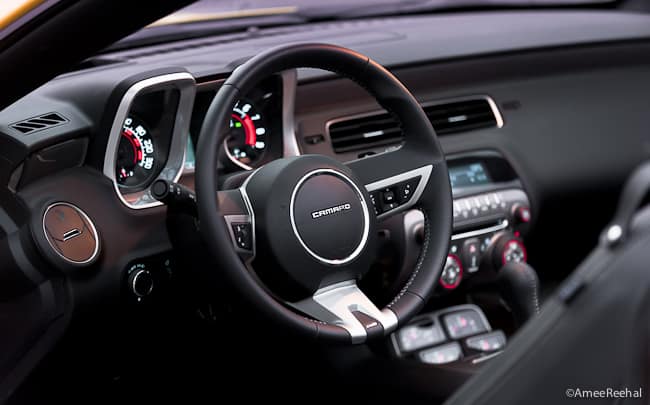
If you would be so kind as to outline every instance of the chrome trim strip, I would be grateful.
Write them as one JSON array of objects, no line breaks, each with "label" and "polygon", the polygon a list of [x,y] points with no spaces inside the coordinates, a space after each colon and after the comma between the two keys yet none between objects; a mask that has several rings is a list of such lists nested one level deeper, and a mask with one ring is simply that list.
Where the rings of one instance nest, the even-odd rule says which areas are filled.
[{"label": "chrome trim strip", "polygon": [[[433,165],[428,165],[380,180],[374,182],[366,185],[366,190],[370,193],[380,189],[392,186],[398,183],[412,179],[418,176],[421,176],[420,181],[409,201],[391,210],[382,213],[377,216],[378,219],[403,211],[415,205],[421,196],[428,183],[431,173],[433,169]],[[369,157],[365,159],[371,159],[374,157]]]},{"label": "chrome trim strip", "polygon": [[284,71],[281,75],[282,83],[282,123],[283,157],[296,156],[301,155],[296,136],[295,129],[295,105],[297,81],[297,72],[294,68],[293,70]]},{"label": "chrome trim strip", "polygon": [[[497,128],[502,128],[504,125],[503,117],[496,103],[490,95],[471,95],[469,96],[465,96],[449,98],[437,100],[427,101],[420,103],[421,107],[423,108],[451,103],[481,99],[486,100],[494,115],[497,124]],[[385,114],[386,110],[373,110],[373,111],[343,116],[330,119],[325,124],[325,133],[327,138],[331,141],[330,130],[330,126],[336,123],[349,120],[374,116],[375,115]],[[390,147],[392,145],[385,145],[386,147]]]},{"label": "chrome trim strip", "polygon": [[483,228],[476,230],[452,235],[451,240],[455,240],[467,238],[474,237],[493,232],[505,229],[510,225],[507,219],[503,219],[502,223],[489,227]]},{"label": "chrome trim strip", "polygon": [[151,183],[158,179],[162,179],[176,182],[181,176],[184,166],[188,133],[196,89],[194,76],[186,72],[180,72],[153,77],[137,82],[127,90],[119,104],[109,135],[104,161],[103,174],[112,181],[117,195],[124,205],[132,209],[143,209],[163,205],[152,196],[149,187],[137,192],[131,193],[120,188],[115,177],[115,165],[122,127],[134,101],[144,90],[151,91],[172,87],[179,90],[180,94],[169,152],[165,165],[158,176]]},{"label": "chrome trim strip", "polygon": [[[304,175],[297,183],[292,192],[290,203],[290,218],[293,232],[296,237],[302,246],[311,256],[324,263],[332,265],[343,265],[355,259],[362,251],[368,241],[370,225],[370,217],[368,205],[361,191],[351,179],[341,172],[331,169],[316,169]],[[364,219],[364,226],[362,238],[359,244],[349,256],[339,259],[327,259],[317,254],[308,247],[301,237],[296,226],[294,208],[296,195],[303,183],[309,178],[321,174],[329,174],[338,177],[353,187],[361,203]]]},{"label": "chrome trim strip", "polygon": [[[65,261],[77,265],[81,265],[91,263],[97,256],[99,252],[100,241],[99,240],[99,235],[93,222],[83,210],[73,204],[65,202],[57,202],[49,205],[43,213],[42,222],[42,227],[46,240],[54,252]],[[71,260],[62,254],[54,247],[54,242],[50,239],[52,239],[47,231],[45,224],[45,218],[49,210],[60,205],[67,206],[71,208],[81,215],[89,225],[95,241],[95,247],[92,254],[89,259],[82,261]]]},{"label": "chrome trim strip", "polygon": [[503,350],[499,350],[501,351],[497,351],[490,354],[484,355],[478,358],[472,360],[472,364],[479,364],[485,361],[487,361],[496,357],[502,353],[503,353]]},{"label": "chrome trim strip", "polygon": [[362,323],[354,316],[353,311],[358,311],[371,317],[381,324],[385,334],[389,334],[397,328],[398,320],[394,312],[386,308],[380,311],[359,288],[354,280],[349,280],[321,288],[315,292],[313,296],[296,303],[287,303],[292,307],[320,321],[339,326],[347,330],[350,335],[353,344],[363,343],[367,337],[366,329]]}]

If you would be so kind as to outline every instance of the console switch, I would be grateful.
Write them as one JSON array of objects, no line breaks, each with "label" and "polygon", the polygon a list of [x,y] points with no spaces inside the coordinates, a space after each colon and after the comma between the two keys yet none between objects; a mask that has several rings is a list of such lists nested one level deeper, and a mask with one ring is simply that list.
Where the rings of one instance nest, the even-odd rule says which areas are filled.
[{"label": "console switch", "polygon": [[241,249],[248,250],[252,250],[252,229],[250,223],[231,223],[236,245]]},{"label": "console switch", "polygon": [[481,335],[471,337],[466,339],[465,343],[468,348],[478,351],[485,352],[495,351],[500,350],[504,348],[506,343],[506,338],[502,331],[493,331],[495,332],[488,333]]},{"label": "console switch", "polygon": [[441,343],[445,341],[445,336],[438,322],[434,318],[423,322],[407,326],[401,329],[397,334],[397,341],[400,351],[405,353],[414,351],[428,346],[432,346]]},{"label": "console switch", "polygon": [[475,272],[479,270],[480,262],[480,243],[478,239],[470,239],[464,242],[462,254],[463,264],[469,273]]},{"label": "console switch", "polygon": [[443,322],[450,338],[454,339],[458,339],[473,335],[480,333],[487,332],[489,328],[484,319],[476,310],[469,309],[467,310],[459,311],[444,316]]},{"label": "console switch", "polygon": [[418,356],[422,362],[430,364],[444,364],[453,362],[459,360],[463,354],[460,345],[456,342],[452,342],[447,344],[418,352]]}]

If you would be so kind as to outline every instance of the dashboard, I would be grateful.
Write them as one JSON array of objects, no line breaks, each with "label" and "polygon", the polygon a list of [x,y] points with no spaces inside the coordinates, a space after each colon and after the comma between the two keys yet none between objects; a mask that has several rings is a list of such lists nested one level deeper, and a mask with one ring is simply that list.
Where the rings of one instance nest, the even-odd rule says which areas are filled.
[{"label": "dashboard", "polygon": [[[54,285],[70,297],[45,320],[90,319],[101,333],[122,321],[113,304],[127,300],[129,310],[155,300],[179,279],[192,281],[188,301],[203,288],[194,269],[209,267],[210,274],[219,277],[219,263],[211,261],[193,219],[184,222],[153,196],[152,185],[158,180],[180,183],[193,190],[196,147],[210,103],[223,82],[241,62],[275,45],[293,42],[328,42],[352,48],[384,64],[413,93],[434,126],[448,162],[453,193],[453,234],[436,295],[453,300],[469,281],[480,277],[476,264],[488,259],[496,265],[509,261],[529,261],[547,286],[563,279],[590,252],[613,213],[622,182],[637,165],[650,157],[647,127],[650,98],[650,17],[613,11],[542,11],[463,13],[316,23],[305,26],[271,28],[237,37],[209,37],[107,52],[52,80],[0,112],[0,180],[3,184],[0,208],[0,249],[5,253],[0,292],[13,297],[6,286],[20,284],[22,293],[44,281],[39,270],[54,267],[65,275],[65,284]],[[357,84],[327,72],[300,69],[267,78],[232,106],[232,114],[222,128],[228,132],[215,170],[234,187],[251,171],[277,158],[318,153],[346,163],[399,148],[404,137],[397,123]],[[418,260],[422,239],[422,215],[413,210],[384,221],[376,266],[360,287],[387,293],[372,300],[387,303],[397,292],[386,285],[403,286]],[[75,230],[89,230],[89,259],[70,262],[43,237],[24,246],[21,242],[43,228],[43,218],[62,201],[79,224]],[[408,181],[370,189],[377,214],[395,209],[410,191]],[[416,358],[413,340],[396,341],[396,355]],[[24,341],[2,341],[8,353],[21,351]],[[433,362],[438,354],[423,353],[421,361]],[[60,239],[81,240],[64,231]],[[152,276],[155,293],[144,275]],[[435,319],[443,326],[445,314]]]},{"label": "dashboard", "polygon": [[[107,53],[98,62],[60,76],[0,112],[0,168],[9,191],[22,202],[2,207],[10,216],[24,208],[40,216],[49,203],[63,200],[82,208],[93,221],[103,247],[96,264],[104,270],[93,274],[94,283],[119,287],[126,281],[125,270],[139,263],[166,262],[157,258],[172,251],[180,236],[169,232],[166,208],[152,196],[151,185],[159,178],[193,187],[195,147],[212,98],[225,79],[241,61],[268,47],[290,41],[327,41],[359,50],[387,66],[414,94],[433,123],[450,164],[455,204],[454,234],[460,234],[456,248],[460,264],[469,271],[472,261],[461,254],[471,231],[514,225],[512,209],[516,204],[529,206],[531,216],[526,246],[537,267],[558,278],[570,271],[591,247],[613,208],[615,192],[629,172],[648,156],[647,125],[650,62],[650,20],[644,16],[612,12],[501,12],[352,21],[342,25],[323,22],[304,29],[270,29],[266,35],[235,42],[198,39]],[[221,147],[218,168],[223,178],[240,175],[275,159],[302,154],[322,154],[345,162],[399,148],[403,137],[396,123],[356,84],[326,72],[299,69],[268,78],[232,106],[234,111],[222,129],[230,134]],[[386,197],[402,190],[372,190],[380,200],[377,210],[389,210],[395,202]],[[568,247],[560,261],[545,253],[550,243]],[[412,231],[422,219],[411,213],[399,225]],[[431,46],[431,38],[448,38],[447,46]],[[562,231],[568,224],[579,231],[578,237]],[[582,207],[578,215],[566,207]],[[535,35],[521,35],[536,26]],[[566,28],[581,25],[579,32]],[[466,28],[459,37],[458,26]]]}]

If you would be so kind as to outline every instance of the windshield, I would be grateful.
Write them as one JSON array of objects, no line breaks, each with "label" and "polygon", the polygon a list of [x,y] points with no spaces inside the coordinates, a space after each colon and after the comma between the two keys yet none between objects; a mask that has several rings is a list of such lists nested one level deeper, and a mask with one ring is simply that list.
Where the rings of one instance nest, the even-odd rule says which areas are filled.
[{"label": "windshield", "polygon": [[612,3],[616,0],[353,0],[292,0],[201,0],[153,24],[153,26],[216,20],[223,20],[282,15],[298,15],[311,18],[351,18],[375,15],[390,14],[396,14],[449,9],[502,7],[510,7],[571,6]]}]

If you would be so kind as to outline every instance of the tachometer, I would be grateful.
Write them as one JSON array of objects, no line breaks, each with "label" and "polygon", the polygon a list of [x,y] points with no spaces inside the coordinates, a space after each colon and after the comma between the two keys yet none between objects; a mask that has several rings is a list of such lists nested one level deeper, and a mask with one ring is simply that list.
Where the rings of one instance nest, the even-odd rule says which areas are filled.
[{"label": "tachometer", "polygon": [[141,120],[134,117],[127,117],[124,123],[120,140],[116,162],[116,177],[118,184],[127,187],[136,187],[141,186],[154,176],[155,172],[155,155],[154,142],[145,123]]},{"label": "tachometer", "polygon": [[229,159],[238,166],[247,170],[251,169],[261,160],[268,145],[267,136],[267,131],[264,124],[264,120],[261,114],[251,102],[242,98],[235,106],[231,115],[230,126],[231,131],[229,136],[224,142],[224,149]]}]

